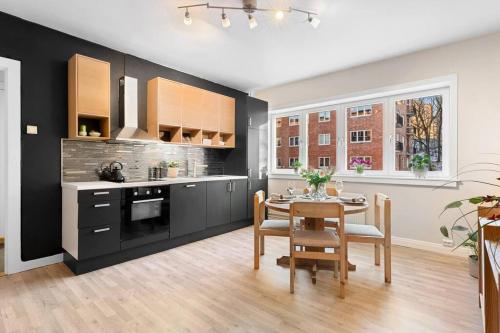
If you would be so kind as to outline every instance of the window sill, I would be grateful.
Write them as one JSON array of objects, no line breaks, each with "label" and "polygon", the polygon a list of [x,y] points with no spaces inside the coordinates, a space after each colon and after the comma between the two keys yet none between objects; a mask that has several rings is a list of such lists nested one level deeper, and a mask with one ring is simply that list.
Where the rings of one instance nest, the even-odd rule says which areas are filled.
[{"label": "window sill", "polygon": [[[360,183],[388,184],[395,185],[421,186],[428,187],[435,187],[458,188],[458,183],[454,182],[455,183],[445,184],[451,179],[447,178],[440,178],[428,176],[427,178],[406,177],[400,176],[402,177],[382,175],[371,175],[366,173],[362,175],[344,174],[336,174],[333,176],[335,180],[341,180],[345,182]],[[268,179],[279,179],[300,180],[304,179],[299,175],[288,173],[273,173],[268,175]]]}]

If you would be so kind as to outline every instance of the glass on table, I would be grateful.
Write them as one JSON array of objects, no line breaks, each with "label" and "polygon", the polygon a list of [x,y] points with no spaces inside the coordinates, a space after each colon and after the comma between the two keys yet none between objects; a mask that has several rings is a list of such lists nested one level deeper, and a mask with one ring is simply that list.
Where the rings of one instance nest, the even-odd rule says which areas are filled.
[{"label": "glass on table", "polygon": [[341,195],[342,190],[343,192],[344,185],[342,180],[336,180],[335,184],[335,188],[337,192],[337,196],[340,197]]},{"label": "glass on table", "polygon": [[295,191],[296,189],[295,182],[291,181],[289,183],[288,181],[287,189],[286,189],[288,193],[290,196],[294,196]]}]

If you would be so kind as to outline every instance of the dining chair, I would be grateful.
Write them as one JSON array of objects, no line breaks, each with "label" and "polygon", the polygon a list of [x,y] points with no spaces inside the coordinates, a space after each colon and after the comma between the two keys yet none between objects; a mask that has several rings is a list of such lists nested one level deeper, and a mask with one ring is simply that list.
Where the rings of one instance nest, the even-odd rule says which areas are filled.
[{"label": "dining chair", "polygon": [[266,209],[265,204],[265,192],[261,190],[255,193],[254,198],[254,269],[259,269],[260,255],[264,255],[265,249],[265,242],[264,240],[265,236],[272,236],[289,237],[289,221],[284,219],[283,220],[273,219],[265,219],[265,213]]},{"label": "dining chair", "polygon": [[[342,205],[338,203],[312,202],[302,202],[301,201],[291,203],[290,208],[289,225],[290,247],[290,293],[294,293],[295,267],[295,259],[302,259],[321,260],[340,261],[340,290],[339,294],[341,298],[345,298],[345,279],[347,268],[347,260],[345,252],[346,248],[346,239],[344,233],[344,209]],[[295,217],[304,218],[324,219],[328,217],[335,217],[339,219],[338,228],[335,230],[330,229],[320,230],[305,230],[299,227],[294,223]],[[333,254],[324,250],[328,248],[334,249]]]},{"label": "dining chair", "polygon": [[[369,243],[374,244],[375,258],[375,265],[380,265],[380,246],[383,246],[384,250],[384,259],[385,283],[391,283],[391,199],[386,195],[378,192],[375,196],[375,216],[374,225],[368,224],[345,224],[345,233],[347,243],[355,242],[360,243]],[[383,224],[383,229],[381,228],[381,224]],[[348,248],[346,248],[346,253],[348,252]]]}]

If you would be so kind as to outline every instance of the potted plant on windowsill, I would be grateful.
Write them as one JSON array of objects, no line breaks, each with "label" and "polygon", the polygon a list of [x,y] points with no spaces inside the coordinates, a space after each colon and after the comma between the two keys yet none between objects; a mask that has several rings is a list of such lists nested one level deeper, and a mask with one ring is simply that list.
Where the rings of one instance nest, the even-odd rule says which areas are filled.
[{"label": "potted plant on windowsill", "polygon": [[302,166],[302,163],[300,161],[296,160],[295,160],[292,165],[292,167],[294,171],[295,174],[299,174]]},{"label": "potted plant on windowsill", "polygon": [[355,170],[357,174],[363,174],[365,169],[370,167],[372,164],[370,160],[362,158],[363,157],[353,157],[350,162],[349,164],[350,168]]},{"label": "potted plant on windowsill", "polygon": [[303,170],[301,173],[302,178],[304,178],[309,185],[311,189],[310,197],[314,200],[323,200],[327,198],[326,191],[326,185],[331,179],[334,173],[335,169],[324,169],[320,170]]},{"label": "potted plant on windowsill", "polygon": [[168,164],[168,166],[167,177],[174,178],[176,178],[178,175],[179,167],[180,163],[177,161],[170,161]]},{"label": "potted plant on windowsill", "polygon": [[425,176],[426,172],[429,170],[430,164],[430,156],[427,154],[417,154],[412,156],[410,164],[410,167],[413,172],[416,176],[418,178],[426,177]]}]

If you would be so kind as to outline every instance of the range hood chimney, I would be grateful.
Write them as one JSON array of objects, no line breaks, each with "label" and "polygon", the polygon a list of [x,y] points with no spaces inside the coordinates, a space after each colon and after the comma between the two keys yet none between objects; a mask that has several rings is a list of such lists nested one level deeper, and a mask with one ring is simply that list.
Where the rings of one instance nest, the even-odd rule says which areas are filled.
[{"label": "range hood chimney", "polygon": [[139,128],[138,123],[138,82],[136,78],[125,76],[119,80],[119,122],[120,128],[112,132],[112,139],[119,141],[150,141],[154,140],[147,132]]}]

